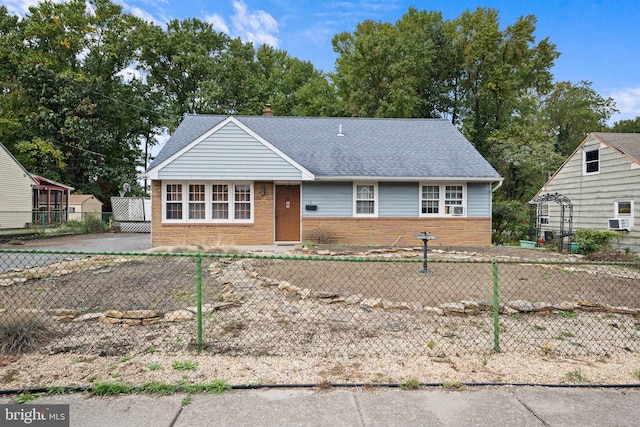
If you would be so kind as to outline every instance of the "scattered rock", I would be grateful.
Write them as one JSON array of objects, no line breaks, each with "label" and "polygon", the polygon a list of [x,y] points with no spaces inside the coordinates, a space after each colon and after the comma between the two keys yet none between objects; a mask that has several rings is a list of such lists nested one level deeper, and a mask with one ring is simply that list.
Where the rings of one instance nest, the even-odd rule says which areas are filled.
[{"label": "scattered rock", "polygon": [[402,322],[398,320],[390,319],[383,319],[381,322],[381,326],[385,329],[391,331],[399,331],[405,329],[406,325]]},{"label": "scattered rock", "polygon": [[534,307],[532,303],[528,301],[522,300],[513,300],[515,301],[511,301],[507,302],[507,306],[519,312],[524,312],[522,313],[530,312],[534,311]]},{"label": "scattered rock", "polygon": [[354,316],[350,313],[346,312],[329,312],[326,316],[327,320],[338,322],[348,322],[352,321],[353,317]]},{"label": "scattered rock", "polygon": [[300,313],[300,309],[296,306],[290,305],[285,305],[280,307],[280,311],[287,314],[296,314]]},{"label": "scattered rock", "polygon": [[194,318],[194,313],[190,311],[185,309],[186,310],[178,310],[170,312],[164,314],[164,321],[169,322],[186,321],[190,320]]},{"label": "scattered rock", "polygon": [[444,303],[439,306],[444,312],[444,314],[464,314],[465,312],[465,305],[461,303]]}]

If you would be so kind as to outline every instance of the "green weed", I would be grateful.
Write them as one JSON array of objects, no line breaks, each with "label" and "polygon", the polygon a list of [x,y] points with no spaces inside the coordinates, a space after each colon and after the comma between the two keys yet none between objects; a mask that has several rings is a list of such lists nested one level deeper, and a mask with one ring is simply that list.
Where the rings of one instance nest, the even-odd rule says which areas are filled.
[{"label": "green weed", "polygon": [[187,361],[174,361],[172,364],[172,368],[179,371],[196,370],[198,366],[198,363],[190,360],[185,360]]}]

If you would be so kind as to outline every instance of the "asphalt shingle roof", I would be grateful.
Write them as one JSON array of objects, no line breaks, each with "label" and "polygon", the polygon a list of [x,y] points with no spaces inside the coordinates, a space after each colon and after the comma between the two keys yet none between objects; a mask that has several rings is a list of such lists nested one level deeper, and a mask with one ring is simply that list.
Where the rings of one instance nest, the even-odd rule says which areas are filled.
[{"label": "asphalt shingle roof", "polygon": [[[501,180],[500,176],[491,166],[449,121],[438,119],[384,119],[348,118],[233,116],[239,121],[318,177],[363,177],[478,178]],[[165,145],[149,168],[153,169],[227,118],[227,116],[189,115],[183,121]]]},{"label": "asphalt shingle roof", "polygon": [[640,134],[636,133],[624,133],[602,132],[592,133],[602,141],[608,144],[622,152],[634,158],[640,164]]}]

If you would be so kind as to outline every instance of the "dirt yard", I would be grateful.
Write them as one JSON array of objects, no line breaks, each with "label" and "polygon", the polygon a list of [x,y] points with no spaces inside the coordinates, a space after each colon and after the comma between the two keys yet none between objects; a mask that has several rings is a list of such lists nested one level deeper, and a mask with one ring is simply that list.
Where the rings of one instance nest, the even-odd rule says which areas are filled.
[{"label": "dirt yard", "polygon": [[[425,381],[463,381],[564,382],[568,368],[581,369],[590,382],[633,382],[632,372],[640,368],[640,324],[634,316],[612,311],[608,308],[640,308],[639,271],[626,267],[577,263],[578,257],[517,248],[491,248],[439,248],[429,253],[431,275],[420,274],[422,253],[419,249],[388,252],[384,247],[365,253],[358,248],[322,248],[330,257],[361,256],[384,258],[390,262],[361,262],[239,258],[203,258],[204,351],[200,357],[194,353],[195,320],[135,326],[94,322],[51,322],[52,339],[37,352],[9,362],[0,371],[5,387],[40,384],[86,384],[91,380],[149,381],[159,378],[180,380],[169,366],[175,358],[199,360],[200,372],[182,376],[194,381],[221,376],[235,383],[255,382],[400,381],[413,376]],[[85,260],[72,258],[38,267],[9,271],[0,275],[0,307],[3,319],[18,309],[76,309],[80,314],[103,313],[108,310],[181,310],[196,305],[194,257],[128,257],[94,256]],[[436,311],[444,304],[492,302],[493,278],[491,259],[499,259],[500,302],[523,301],[548,305],[542,312],[502,314],[501,321],[503,355],[493,353],[492,314],[484,311],[443,314]],[[567,311],[554,309],[553,305],[586,302],[581,308],[567,305]],[[164,367],[157,373],[146,368],[152,362]],[[310,255],[299,250],[289,255]],[[556,261],[540,265],[534,261]],[[19,248],[38,247],[28,243]]]}]

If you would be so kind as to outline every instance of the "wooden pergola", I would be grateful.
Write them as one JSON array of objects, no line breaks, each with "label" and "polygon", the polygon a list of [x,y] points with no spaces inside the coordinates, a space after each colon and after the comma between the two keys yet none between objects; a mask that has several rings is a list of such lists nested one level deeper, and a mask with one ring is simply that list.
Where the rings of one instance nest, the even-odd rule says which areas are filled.
[{"label": "wooden pergola", "polygon": [[33,190],[33,223],[38,224],[51,224],[65,222],[68,217],[70,193],[74,188],[37,175],[32,175],[38,184]]}]

